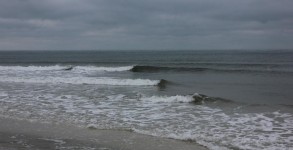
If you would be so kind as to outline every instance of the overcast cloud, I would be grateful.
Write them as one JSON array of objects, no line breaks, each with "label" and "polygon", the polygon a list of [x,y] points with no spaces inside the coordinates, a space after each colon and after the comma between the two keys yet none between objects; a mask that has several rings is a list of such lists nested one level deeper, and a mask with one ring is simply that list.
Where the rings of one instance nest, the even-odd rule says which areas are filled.
[{"label": "overcast cloud", "polygon": [[121,49],[125,50],[130,49],[245,49],[293,49],[293,0],[0,0],[0,50],[31,50],[56,50],[87,49],[92,50]]}]

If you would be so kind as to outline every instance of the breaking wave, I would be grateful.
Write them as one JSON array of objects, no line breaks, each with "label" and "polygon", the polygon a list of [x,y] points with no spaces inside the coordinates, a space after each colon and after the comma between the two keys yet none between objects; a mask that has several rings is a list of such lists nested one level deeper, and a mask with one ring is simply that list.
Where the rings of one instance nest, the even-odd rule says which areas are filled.
[{"label": "breaking wave", "polygon": [[75,69],[89,71],[103,71],[112,72],[127,71],[133,68],[133,66],[129,66],[113,67],[106,67],[100,66],[102,67],[94,66],[77,66],[72,69]]},{"label": "breaking wave", "polygon": [[69,65],[63,65],[41,66],[37,66],[34,65],[30,66],[0,66],[0,71],[6,71],[4,70],[11,71],[59,71],[57,70],[63,71],[88,72],[119,72],[123,71],[140,72],[150,73],[161,72],[208,72],[206,71],[213,72],[236,72],[234,73],[240,72],[238,73],[244,72],[251,73],[249,72],[258,73],[264,73],[268,72],[273,73],[293,73],[291,70],[284,70],[276,68],[268,68],[264,66],[253,68],[255,67],[246,66],[244,67],[240,65],[235,67],[201,67],[178,67],[174,66],[170,67],[164,66],[152,66],[144,65],[116,66],[98,66],[90,65],[86,66],[79,65],[75,66]]},{"label": "breaking wave", "polygon": [[38,83],[43,84],[47,83],[52,84],[58,84],[62,83],[69,84],[89,84],[108,85],[115,85],[128,86],[126,85],[133,86],[154,86],[159,84],[160,80],[139,79],[126,79],[106,78],[102,78],[82,77],[72,77],[68,78],[56,77],[48,77],[44,78],[38,77],[30,78],[10,77],[6,77],[8,78],[1,78],[0,81],[3,82],[10,82],[29,83]]}]

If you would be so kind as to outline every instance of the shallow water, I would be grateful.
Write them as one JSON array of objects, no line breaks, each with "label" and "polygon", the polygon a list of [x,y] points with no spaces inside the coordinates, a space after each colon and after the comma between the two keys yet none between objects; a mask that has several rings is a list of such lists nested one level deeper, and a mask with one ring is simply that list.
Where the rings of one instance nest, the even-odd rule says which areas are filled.
[{"label": "shallow water", "polygon": [[175,150],[179,149],[190,150],[206,150],[206,148],[195,143],[163,138],[150,136],[127,131],[117,130],[97,130],[81,128],[75,126],[62,123],[61,124],[47,123],[42,123],[38,121],[30,121],[7,118],[0,117],[0,149],[11,150],[27,149],[30,150],[50,150],[54,149],[63,150],[138,150],[136,149],[145,150]]},{"label": "shallow water", "polygon": [[[212,149],[288,149],[293,146],[293,117],[292,100],[293,96],[292,59],[293,53],[273,51],[263,52],[235,52],[227,51],[221,52],[205,51],[195,52],[186,51],[162,52],[147,52],[142,52],[18,52],[1,52],[0,81],[0,111],[1,115],[17,118],[22,118],[47,122],[67,122],[83,127],[92,127],[100,129],[110,129],[129,130],[144,134],[183,140],[193,140]],[[205,101],[200,105],[192,104],[193,98],[197,93],[204,94],[210,97],[214,97],[214,101]],[[139,68],[143,66],[154,66],[158,69],[133,70],[135,66]],[[162,78],[167,81],[164,86],[157,86]]]}]

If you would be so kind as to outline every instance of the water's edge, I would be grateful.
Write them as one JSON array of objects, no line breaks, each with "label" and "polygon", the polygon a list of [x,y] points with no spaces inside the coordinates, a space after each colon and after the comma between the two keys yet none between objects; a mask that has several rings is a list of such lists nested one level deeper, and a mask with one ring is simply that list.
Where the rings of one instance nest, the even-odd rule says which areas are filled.
[{"label": "water's edge", "polygon": [[134,150],[138,149],[143,150],[151,149],[156,150],[168,150],[177,149],[193,150],[195,149],[200,150],[204,150],[208,148],[206,148],[194,142],[187,142],[176,140],[156,137],[145,135],[140,134],[128,131],[106,130],[95,130],[77,127],[65,124],[57,124],[49,123],[33,122],[25,120],[21,120],[8,118],[2,116],[0,119],[0,149],[41,149],[45,150],[50,149],[99,149],[115,150],[117,149],[126,150]]}]

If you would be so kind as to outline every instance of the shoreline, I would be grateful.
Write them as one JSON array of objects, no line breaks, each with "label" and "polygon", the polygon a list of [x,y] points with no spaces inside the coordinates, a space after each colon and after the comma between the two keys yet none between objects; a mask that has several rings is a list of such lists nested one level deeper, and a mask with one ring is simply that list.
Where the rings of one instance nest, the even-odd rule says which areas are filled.
[{"label": "shoreline", "polygon": [[14,150],[23,149],[28,149],[32,150],[37,149],[45,150],[56,149],[86,149],[109,150],[150,150],[173,150],[177,149],[188,150],[207,150],[207,148],[198,144],[194,142],[189,142],[172,139],[151,136],[127,131],[111,130],[107,130],[91,129],[76,127],[71,125],[42,123],[36,122],[32,122],[25,120],[20,120],[2,117],[0,117],[0,149]]}]

